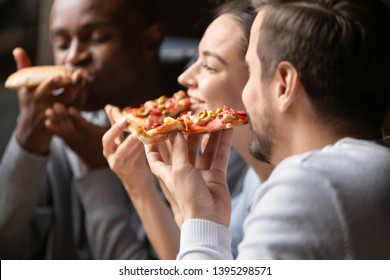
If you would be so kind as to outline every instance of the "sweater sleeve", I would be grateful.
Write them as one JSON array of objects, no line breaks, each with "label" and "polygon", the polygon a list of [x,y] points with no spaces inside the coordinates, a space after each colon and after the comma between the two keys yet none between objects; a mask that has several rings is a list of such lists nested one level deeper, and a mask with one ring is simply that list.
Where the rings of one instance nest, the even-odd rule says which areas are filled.
[{"label": "sweater sleeve", "polygon": [[182,260],[205,260],[232,259],[231,248],[231,236],[228,228],[216,223],[207,220],[199,219],[192,219],[183,223],[181,233],[180,251],[178,255],[177,259]]},{"label": "sweater sleeve", "polygon": [[76,181],[76,187],[79,194],[86,213],[86,227],[92,253],[95,259],[145,259],[149,258],[149,251],[142,236],[136,234],[141,229],[141,224],[137,222],[137,217],[135,211],[131,206],[128,197],[118,179],[112,171],[108,168],[101,168],[103,169],[94,170],[86,173]]},{"label": "sweater sleeve", "polygon": [[24,150],[17,141],[14,134],[10,140],[1,161],[0,170],[0,238],[1,258],[22,258],[24,249],[25,239],[29,230],[29,226],[33,216],[37,198],[38,188],[46,167],[47,158],[29,153]]}]

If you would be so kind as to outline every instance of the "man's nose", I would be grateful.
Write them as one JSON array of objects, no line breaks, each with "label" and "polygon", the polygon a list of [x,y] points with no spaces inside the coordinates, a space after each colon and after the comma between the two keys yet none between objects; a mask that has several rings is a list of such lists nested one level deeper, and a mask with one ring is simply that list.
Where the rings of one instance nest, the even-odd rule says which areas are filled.
[{"label": "man's nose", "polygon": [[76,39],[72,41],[72,42],[67,55],[66,64],[73,66],[81,66],[88,62],[90,58],[90,53],[88,47],[77,39]]}]

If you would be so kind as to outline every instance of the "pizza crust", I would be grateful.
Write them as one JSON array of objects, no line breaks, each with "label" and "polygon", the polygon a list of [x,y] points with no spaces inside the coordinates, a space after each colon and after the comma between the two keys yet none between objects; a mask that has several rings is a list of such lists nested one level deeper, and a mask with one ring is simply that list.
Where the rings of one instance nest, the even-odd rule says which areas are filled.
[{"label": "pizza crust", "polygon": [[35,87],[47,79],[54,76],[59,76],[61,79],[60,86],[65,86],[71,82],[71,73],[67,70],[65,66],[61,66],[41,66],[27,67],[23,68],[12,74],[8,77],[5,83],[5,87],[11,89],[18,89],[24,87]]},{"label": "pizza crust", "polygon": [[126,132],[131,133],[136,132],[137,128],[140,126],[144,126],[145,124],[145,119],[141,118],[137,118],[135,117],[131,114],[126,114],[126,112],[121,110],[120,108],[112,105],[110,105],[111,110],[110,111],[106,111],[107,115],[110,115],[110,118],[114,121],[112,122],[116,123],[123,118],[126,118],[127,124],[126,128],[125,129]]}]

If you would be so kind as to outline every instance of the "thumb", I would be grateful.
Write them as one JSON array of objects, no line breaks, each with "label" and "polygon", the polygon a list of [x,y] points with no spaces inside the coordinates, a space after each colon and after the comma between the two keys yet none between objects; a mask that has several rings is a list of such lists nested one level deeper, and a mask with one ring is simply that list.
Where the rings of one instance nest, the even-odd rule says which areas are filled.
[{"label": "thumb", "polygon": [[118,121],[123,118],[123,115],[121,113],[119,108],[115,106],[108,104],[104,107],[107,116],[111,124],[112,125],[116,123]]},{"label": "thumb", "polygon": [[30,59],[23,48],[15,48],[13,51],[14,61],[15,59],[16,65],[18,70],[22,68],[29,67],[31,66],[31,62]]}]

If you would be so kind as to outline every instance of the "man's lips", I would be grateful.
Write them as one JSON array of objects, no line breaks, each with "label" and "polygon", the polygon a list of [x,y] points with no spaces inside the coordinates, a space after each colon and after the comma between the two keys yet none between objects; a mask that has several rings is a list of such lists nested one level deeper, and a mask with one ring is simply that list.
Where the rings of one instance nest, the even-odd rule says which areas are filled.
[{"label": "man's lips", "polygon": [[74,67],[67,65],[65,65],[66,69],[72,73],[72,82],[75,84],[92,84],[96,77],[96,74],[84,68],[78,67]]}]

